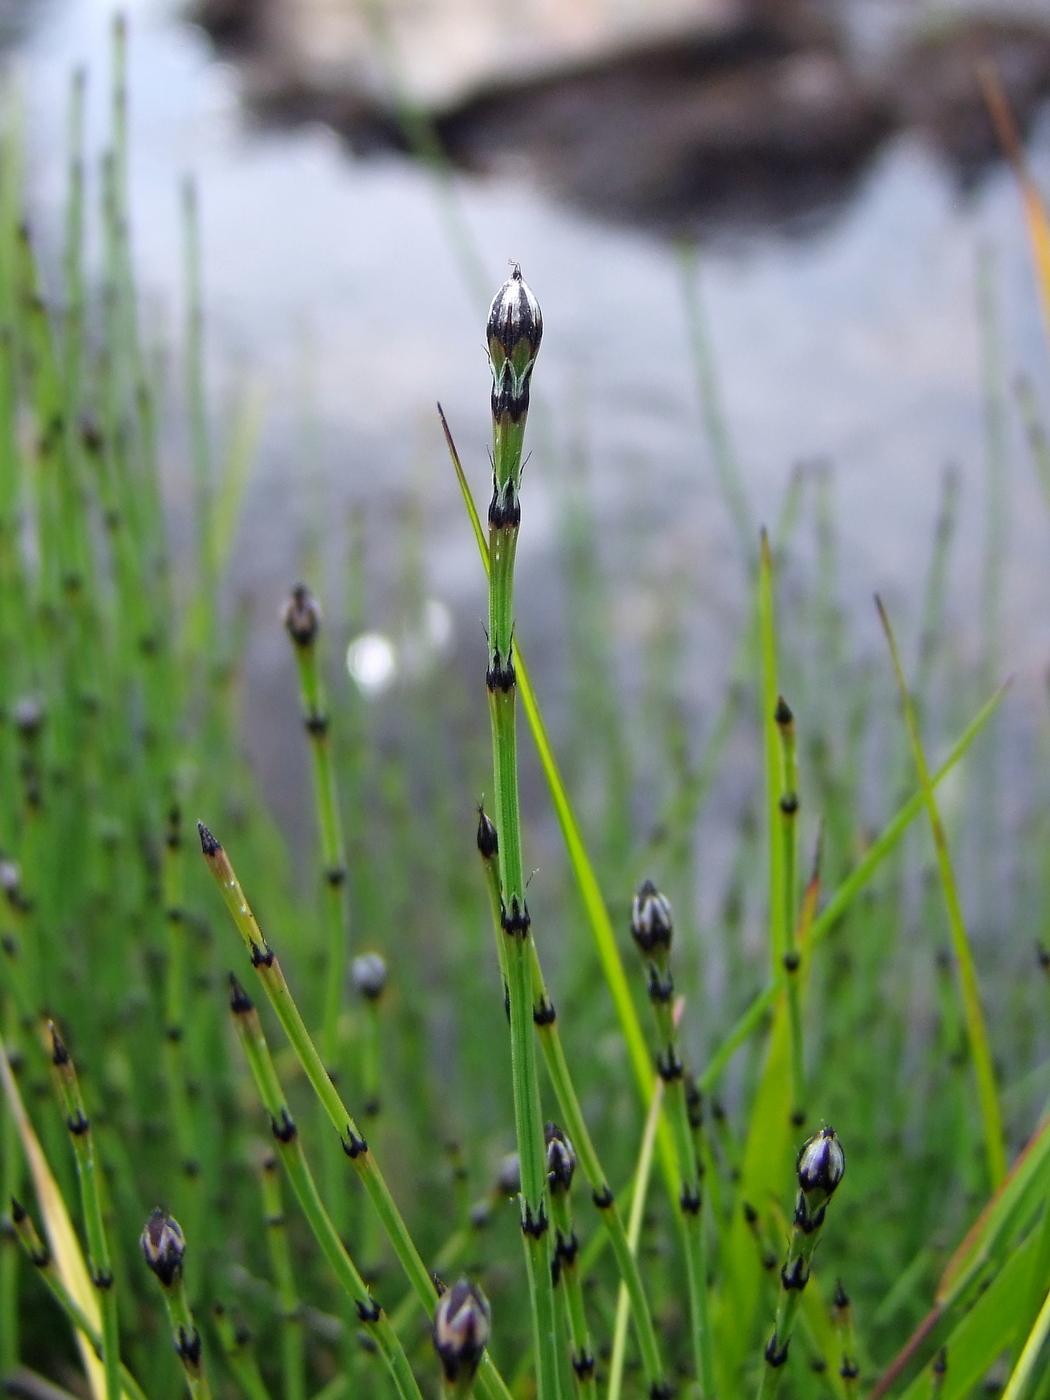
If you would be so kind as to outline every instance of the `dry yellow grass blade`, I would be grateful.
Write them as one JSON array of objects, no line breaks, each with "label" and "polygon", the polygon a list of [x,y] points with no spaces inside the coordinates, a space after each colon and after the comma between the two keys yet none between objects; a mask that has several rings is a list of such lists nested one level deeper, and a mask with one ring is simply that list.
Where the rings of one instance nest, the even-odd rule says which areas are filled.
[{"label": "dry yellow grass blade", "polygon": [[976,67],[983,94],[999,140],[1014,172],[1022,197],[1028,231],[1042,304],[1046,331],[1050,339],[1050,213],[1029,171],[1020,135],[995,65],[988,59],[977,59]]},{"label": "dry yellow grass blade", "polygon": [[[25,1153],[53,1259],[64,1284],[91,1324],[101,1332],[101,1316],[97,1298],[71,1221],[60,1192],[25,1110],[3,1043],[0,1038],[0,1081],[15,1120]],[[88,1339],[78,1331],[76,1337],[85,1371],[95,1400],[106,1400],[105,1374],[101,1363]]]}]

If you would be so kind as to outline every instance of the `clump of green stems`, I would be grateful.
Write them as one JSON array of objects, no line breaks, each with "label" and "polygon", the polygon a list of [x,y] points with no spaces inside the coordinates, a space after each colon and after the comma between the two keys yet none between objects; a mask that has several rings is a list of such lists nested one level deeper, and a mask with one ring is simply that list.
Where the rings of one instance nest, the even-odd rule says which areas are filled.
[{"label": "clump of green stems", "polygon": [[[776,527],[745,545],[750,604],[723,705],[705,727],[677,683],[689,654],[685,612],[661,597],[659,635],[629,659],[636,713],[616,682],[624,663],[609,629],[610,543],[574,493],[565,718],[544,726],[551,675],[529,675],[515,582],[529,398],[543,321],[517,268],[490,308],[492,494],[486,527],[452,448],[488,586],[487,743],[479,696],[443,666],[372,706],[329,666],[348,625],[314,559],[286,608],[312,770],[321,883],[309,888],[244,768],[236,694],[243,639],[218,607],[252,435],[246,408],[222,442],[209,421],[195,197],[186,194],[187,390],[196,551],[191,571],[173,567],[157,463],[162,384],[139,322],[128,235],[122,26],[116,27],[111,141],[102,165],[101,266],[87,267],[83,81],[72,86],[69,212],[60,269],[39,258],[25,222],[16,127],[0,132],[0,1182],[0,1373],[35,1371],[61,1384],[79,1364],[96,1400],[173,1400],[182,1392],[290,1400],[478,1393],[504,1400],[701,1393],[705,1400],[791,1396],[962,1400],[1005,1355],[1010,1400],[1045,1392],[1050,1321],[1050,1130],[1038,1130],[1047,1056],[1042,979],[1022,975],[1050,907],[1039,818],[1009,828],[1018,882],[1000,901],[1014,921],[991,962],[955,880],[952,852],[971,838],[965,804],[940,794],[1003,698],[988,694],[989,657],[971,668],[945,631],[956,492],[947,479],[921,619],[917,669],[890,629],[890,666],[861,665],[837,599],[834,518],[827,472],[795,476]],[[754,516],[728,446],[704,328],[691,336],[724,486],[742,537]],[[837,1143],[826,1128],[802,1148],[795,1214],[789,1194],[803,1116],[841,1127],[851,1168],[826,1224],[808,1166]],[[367,520],[346,549],[352,626],[370,626]],[[628,921],[645,958],[656,1036],[655,1066],[624,957]],[[408,535],[399,609],[421,609],[427,595],[419,548]],[[517,742],[527,723],[566,853],[553,856],[528,744]],[[727,854],[722,888],[697,838],[715,812]],[[230,853],[203,827],[204,862],[190,858],[182,828],[199,813],[230,842]],[[1038,471],[1046,465],[1037,389],[1021,399]],[[761,753],[764,783],[742,787],[727,765],[738,752]],[[140,1225],[158,1199],[143,1241],[169,1310],[143,1285]],[[480,791],[479,865],[468,857],[467,814]],[[238,942],[242,963],[230,1012],[224,975]],[[798,853],[813,842],[821,857],[802,889]],[[797,539],[812,524],[817,544],[812,578]],[[990,797],[980,835],[1007,825]],[[528,891],[526,850],[545,853]],[[516,1146],[515,1180],[497,1165]],[[829,1282],[848,1274],[852,1303]]]}]

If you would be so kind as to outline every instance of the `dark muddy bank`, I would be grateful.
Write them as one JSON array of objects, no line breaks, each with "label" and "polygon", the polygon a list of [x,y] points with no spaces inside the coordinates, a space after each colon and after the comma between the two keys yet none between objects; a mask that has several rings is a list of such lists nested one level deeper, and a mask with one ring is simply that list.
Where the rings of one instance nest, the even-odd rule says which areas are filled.
[{"label": "dark muddy bank", "polygon": [[513,82],[500,80],[467,93],[452,104],[428,109],[377,97],[360,84],[333,85],[296,68],[267,42],[266,12],[281,0],[202,0],[196,13],[219,47],[240,62],[249,109],[259,121],[284,124],[319,121],[335,129],[358,154],[420,145],[421,118],[455,167],[495,175],[521,174],[564,201],[607,217],[681,234],[759,224],[806,228],[842,205],[884,143],[903,130],[917,131],[945,162],[963,190],[972,187],[999,153],[974,69],[978,56],[995,63],[1023,131],[1027,132],[1050,89],[1050,23],[990,18],[959,20],[899,40],[876,57],[862,54],[833,23],[796,7],[754,8],[723,33],[684,34]]}]

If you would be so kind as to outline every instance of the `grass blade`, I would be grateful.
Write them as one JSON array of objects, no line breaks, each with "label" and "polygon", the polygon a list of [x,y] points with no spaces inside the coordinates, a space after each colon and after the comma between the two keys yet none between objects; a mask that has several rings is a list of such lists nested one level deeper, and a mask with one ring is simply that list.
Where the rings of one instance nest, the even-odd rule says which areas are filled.
[{"label": "grass blade", "polygon": [[960,903],[946,835],[940,816],[911,698],[908,690],[891,626],[881,600],[877,598],[876,604],[889,646],[924,802],[930,821],[951,932],[953,949],[958,965],[964,1014],[973,1062],[984,1135],[989,1179],[994,1190],[1007,1174],[1001,1115],[994,1072],[976,976]]}]

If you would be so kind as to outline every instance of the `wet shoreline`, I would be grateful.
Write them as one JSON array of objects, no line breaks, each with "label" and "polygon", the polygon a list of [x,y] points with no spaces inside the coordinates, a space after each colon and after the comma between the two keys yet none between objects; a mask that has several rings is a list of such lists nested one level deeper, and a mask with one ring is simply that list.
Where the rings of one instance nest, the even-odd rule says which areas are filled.
[{"label": "wet shoreline", "polygon": [[380,89],[333,62],[331,72],[277,50],[249,0],[200,0],[197,19],[240,71],[247,108],[257,122],[278,127],[320,122],[335,131],[357,156],[397,150],[445,159],[460,170],[489,177],[527,179],[540,190],[585,212],[675,236],[719,236],[758,226],[803,233],[819,226],[851,200],[872,163],[894,138],[913,133],[935,152],[962,191],[974,187],[996,161],[1000,151],[975,71],[978,58],[994,66],[1023,134],[1028,135],[1050,90],[1050,22],[1007,16],[962,17],[901,36],[875,57],[863,53],[836,27],[796,2],[776,9],[754,3],[720,28],[649,37],[582,62],[549,61],[546,71],[473,82],[452,101],[426,104],[404,87]]}]

